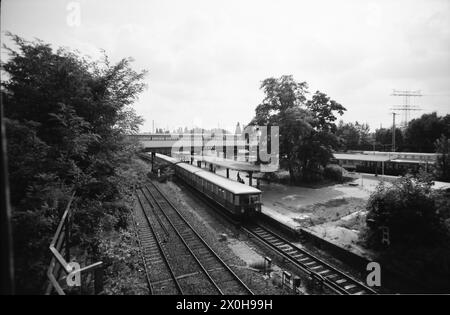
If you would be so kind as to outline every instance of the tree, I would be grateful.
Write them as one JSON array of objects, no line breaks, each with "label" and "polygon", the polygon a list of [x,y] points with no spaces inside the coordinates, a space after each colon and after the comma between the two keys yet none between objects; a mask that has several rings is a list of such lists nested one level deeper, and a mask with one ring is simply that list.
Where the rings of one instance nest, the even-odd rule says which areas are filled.
[{"label": "tree", "polygon": [[336,114],[342,115],[346,109],[340,104],[333,100],[324,93],[318,91],[313,95],[312,99],[307,101],[306,106],[313,118],[311,122],[313,130],[306,138],[306,143],[300,149],[300,160],[302,164],[301,170],[303,179],[309,181],[317,179],[322,175],[323,169],[329,162],[333,156],[332,152],[338,148],[339,142],[338,138],[336,134],[337,127],[335,123],[337,119]]},{"label": "tree", "polygon": [[[376,143],[382,145],[383,149],[383,150],[390,151],[392,150],[392,128],[380,128],[375,131],[375,139]],[[402,129],[396,127],[395,132],[395,144],[397,149],[403,147],[404,143],[403,137],[403,133]]]},{"label": "tree", "polygon": [[10,185],[13,214],[14,247],[16,255],[17,286],[20,293],[37,293],[41,287],[48,261],[48,245],[57,225],[60,213],[72,192],[76,190],[77,206],[74,225],[77,237],[91,242],[87,248],[95,249],[98,238],[92,237],[103,227],[100,223],[107,215],[116,216],[118,224],[123,224],[121,208],[106,209],[105,205],[118,200],[126,189],[123,182],[117,180],[120,167],[128,162],[138,147],[126,135],[137,131],[142,119],[133,111],[132,104],[144,87],[143,78],[146,71],[136,72],[131,67],[132,59],[123,59],[112,65],[105,54],[100,61],[91,61],[66,49],[53,50],[51,46],[38,40],[31,42],[8,33],[15,44],[15,48],[4,47],[9,54],[9,59],[1,65],[7,79],[1,82],[8,150],[8,167],[12,179]]},{"label": "tree", "polygon": [[337,145],[337,137],[333,134],[336,130],[335,119],[335,112],[342,114],[345,108],[324,94],[318,91],[314,94],[311,100],[307,100],[308,87],[306,82],[296,82],[292,76],[285,75],[278,78],[269,78],[262,81],[261,88],[265,95],[262,103],[257,106],[251,125],[279,125],[280,151],[280,165],[289,170],[291,181],[295,182],[299,178],[303,180],[312,180],[328,162],[332,155],[332,151]]},{"label": "tree", "polygon": [[406,130],[405,134],[407,145],[410,151],[417,152],[426,152],[431,153],[435,151],[434,143],[442,134],[449,138],[450,136],[450,115],[442,116],[438,116],[436,112],[423,115],[419,118],[410,121]]},{"label": "tree", "polygon": [[436,151],[439,155],[437,158],[436,164],[437,178],[443,181],[450,181],[450,140],[445,135],[441,135],[441,137],[435,141],[435,145]]},{"label": "tree", "polygon": [[354,123],[345,123],[341,120],[337,128],[336,133],[340,140],[340,148],[345,150],[352,149],[357,149],[363,146],[371,145],[370,140],[370,128],[368,124],[361,124],[357,121]]}]

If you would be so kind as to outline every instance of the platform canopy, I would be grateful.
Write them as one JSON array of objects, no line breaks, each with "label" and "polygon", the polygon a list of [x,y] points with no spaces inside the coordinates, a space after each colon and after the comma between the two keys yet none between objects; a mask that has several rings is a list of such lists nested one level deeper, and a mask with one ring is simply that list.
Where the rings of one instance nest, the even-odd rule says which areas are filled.
[{"label": "platform canopy", "polygon": [[236,161],[228,159],[224,159],[219,157],[210,156],[192,155],[193,158],[198,161],[202,161],[225,168],[239,171],[250,172],[262,172],[260,173],[269,172],[273,172],[278,170],[278,167],[269,165],[260,164],[260,165],[250,162],[240,161]]},{"label": "platform canopy", "polygon": [[391,160],[391,157],[387,156],[372,155],[362,154],[352,154],[338,153],[334,153],[334,158],[338,160],[348,160],[357,161],[378,162],[386,162]]}]

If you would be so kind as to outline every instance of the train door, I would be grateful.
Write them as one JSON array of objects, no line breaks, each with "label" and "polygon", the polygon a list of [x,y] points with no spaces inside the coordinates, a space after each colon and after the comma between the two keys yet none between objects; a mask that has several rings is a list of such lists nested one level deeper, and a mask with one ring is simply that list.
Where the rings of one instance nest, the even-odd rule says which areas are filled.
[{"label": "train door", "polygon": [[261,207],[260,196],[259,194],[255,194],[253,195],[240,195],[241,215],[244,219],[248,219],[253,218],[256,212],[261,212]]},{"label": "train door", "polygon": [[244,220],[248,219],[249,215],[249,201],[250,203],[249,195],[239,195],[240,209],[240,213],[242,220]]},{"label": "train door", "polygon": [[261,202],[260,198],[261,196],[260,194],[250,195],[250,205],[252,209],[254,209],[255,212],[261,212]]}]

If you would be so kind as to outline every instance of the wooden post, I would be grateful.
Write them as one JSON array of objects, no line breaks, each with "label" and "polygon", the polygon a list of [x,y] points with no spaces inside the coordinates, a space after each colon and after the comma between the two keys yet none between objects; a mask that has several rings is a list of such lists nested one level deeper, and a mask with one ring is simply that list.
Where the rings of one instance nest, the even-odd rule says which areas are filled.
[{"label": "wooden post", "polygon": [[264,266],[264,272],[265,274],[269,274],[270,268],[271,270],[272,259],[266,256],[265,255]]},{"label": "wooden post", "polygon": [[96,295],[102,292],[103,290],[103,268],[101,267],[94,269],[94,278],[95,276],[94,283],[94,291]]},{"label": "wooden post", "polygon": [[69,224],[70,212],[70,208],[66,220],[66,222],[64,223],[65,229],[64,233],[65,232],[64,236],[65,238],[64,242],[65,246],[65,258],[66,262],[70,262],[70,228]]},{"label": "wooden post", "polygon": [[286,283],[287,281],[288,283],[288,287],[290,287],[291,274],[289,272],[285,271],[283,271],[283,280],[282,278],[283,287]]}]

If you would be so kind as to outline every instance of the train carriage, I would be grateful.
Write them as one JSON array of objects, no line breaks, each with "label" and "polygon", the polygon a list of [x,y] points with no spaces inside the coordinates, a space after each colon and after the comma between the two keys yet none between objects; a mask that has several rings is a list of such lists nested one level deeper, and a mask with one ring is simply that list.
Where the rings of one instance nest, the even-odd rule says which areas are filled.
[{"label": "train carriage", "polygon": [[168,163],[174,164],[175,174],[192,187],[216,203],[220,205],[228,211],[235,217],[244,220],[251,218],[257,212],[261,212],[261,191],[253,187],[233,181],[189,164],[180,162],[170,157],[160,154],[156,154],[156,158],[163,160]]}]

